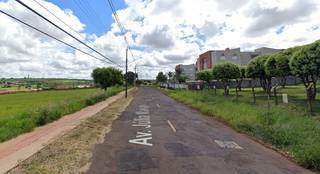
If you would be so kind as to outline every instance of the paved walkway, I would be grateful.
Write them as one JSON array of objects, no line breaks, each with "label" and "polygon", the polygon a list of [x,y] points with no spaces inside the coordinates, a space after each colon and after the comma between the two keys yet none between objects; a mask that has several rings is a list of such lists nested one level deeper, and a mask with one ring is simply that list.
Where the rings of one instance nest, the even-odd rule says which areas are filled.
[{"label": "paved walkway", "polygon": [[124,96],[124,92],[123,92],[111,97],[104,101],[96,104],[92,106],[87,107],[73,114],[67,115],[56,121],[41,127],[37,128],[32,132],[21,135],[16,138],[0,144],[0,173],[4,173],[17,165],[19,161],[25,160],[40,150],[48,144],[68,131],[80,124],[82,120],[86,119],[94,115],[102,110],[120,98]]},{"label": "paved walkway", "polygon": [[111,132],[106,135],[104,143],[97,145],[94,152],[92,165],[87,173],[91,174],[102,173],[159,174],[173,174],[177,173],[186,174],[196,174],[200,173],[209,174],[215,173],[220,174],[253,174],[257,173],[266,174],[300,174],[313,173],[288,160],[284,157],[274,151],[267,148],[243,135],[236,132],[227,126],[183,105],[164,95],[156,89],[148,88],[140,88],[135,98],[120,118],[114,121]]}]

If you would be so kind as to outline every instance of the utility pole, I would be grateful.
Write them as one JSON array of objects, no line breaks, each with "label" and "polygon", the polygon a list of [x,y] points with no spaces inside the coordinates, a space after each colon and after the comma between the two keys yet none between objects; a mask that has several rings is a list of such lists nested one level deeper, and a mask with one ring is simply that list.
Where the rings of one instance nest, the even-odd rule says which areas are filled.
[{"label": "utility pole", "polygon": [[127,99],[127,95],[128,83],[128,76],[127,72],[128,66],[128,48],[126,48],[126,68],[125,73],[126,71],[125,76],[125,96]]},{"label": "utility pole", "polygon": [[135,73],[134,84],[136,87],[136,81],[138,77],[137,78],[137,73],[136,68],[137,70],[137,65],[136,63],[134,70],[135,68]]}]

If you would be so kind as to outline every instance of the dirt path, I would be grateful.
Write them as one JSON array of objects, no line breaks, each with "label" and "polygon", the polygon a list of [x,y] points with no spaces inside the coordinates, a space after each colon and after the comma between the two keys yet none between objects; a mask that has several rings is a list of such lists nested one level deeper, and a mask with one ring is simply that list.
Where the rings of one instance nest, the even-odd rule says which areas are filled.
[{"label": "dirt path", "polygon": [[93,155],[92,165],[87,173],[91,174],[100,173],[120,173],[141,174],[145,173],[152,174],[173,174],[177,173],[190,174],[200,173],[207,174],[215,173],[222,174],[286,174],[308,174],[312,172],[299,166],[272,150],[267,148],[243,135],[238,133],[229,127],[219,122],[204,116],[198,112],[185,106],[166,96],[156,89],[141,87],[131,103],[118,119],[113,122],[112,129],[105,137],[105,141],[101,144],[96,145]]},{"label": "dirt path", "polygon": [[61,136],[66,132],[74,128],[81,123],[81,121],[90,117],[96,114],[120,98],[124,96],[124,92],[123,92],[111,97],[104,101],[96,104],[92,106],[87,107],[75,113],[67,115],[58,120],[54,122],[41,127],[37,128],[32,132],[21,135],[16,138],[0,144],[0,173],[4,173],[17,165],[21,161],[25,160],[40,150],[48,144],[57,138]]}]

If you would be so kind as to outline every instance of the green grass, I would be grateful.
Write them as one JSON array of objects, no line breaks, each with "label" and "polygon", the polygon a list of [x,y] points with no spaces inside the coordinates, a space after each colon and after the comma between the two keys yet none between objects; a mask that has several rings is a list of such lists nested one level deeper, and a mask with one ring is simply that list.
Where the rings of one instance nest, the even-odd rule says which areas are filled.
[{"label": "green grass", "polygon": [[[214,95],[213,91],[203,90],[205,91],[193,91],[178,90],[167,92],[171,97],[199,110],[208,115],[213,116],[227,123],[235,129],[262,140],[286,152],[301,165],[307,168],[318,170],[320,170],[320,122],[313,117],[305,116],[305,113],[294,112],[291,107],[285,107],[284,105],[276,106],[272,106],[270,112],[268,112],[265,99],[260,97],[256,105],[251,104],[248,90],[241,92],[241,96],[237,99],[233,96],[226,97],[221,95],[222,91],[218,91],[219,95]],[[299,88],[297,89],[291,87],[286,90],[294,95]],[[298,106],[298,104],[293,104]]]},{"label": "green grass", "polygon": [[[302,85],[297,85],[295,86],[286,86],[285,88],[279,87],[281,88],[277,88],[277,93],[279,105],[276,107],[279,107],[289,112],[293,112],[294,113],[298,112],[303,115],[307,116],[311,115],[310,114],[308,106],[305,87]],[[239,96],[241,96],[237,99],[242,102],[248,103],[252,103],[253,100],[252,93],[251,89],[247,88],[244,88],[240,93],[239,91]],[[259,105],[267,107],[268,102],[266,93],[260,88],[255,88],[256,93],[257,97],[256,99],[257,101],[257,105]],[[314,113],[313,113],[315,118],[320,119],[320,89],[318,84],[318,93],[316,99],[316,100],[313,105]],[[282,94],[288,94],[288,96],[289,104],[283,104],[282,101]],[[275,105],[274,98],[275,97],[271,96],[270,101],[270,105]],[[235,90],[231,88],[231,96],[235,97]],[[218,90],[218,95],[222,95],[223,91],[222,90]]]},{"label": "green grass", "polygon": [[29,132],[35,127],[40,126],[58,119],[64,115],[75,112],[87,106],[103,100],[123,90],[123,87],[113,87],[108,89],[106,93],[99,89],[84,89],[72,90],[50,91],[27,93],[23,93],[0,95],[0,142],[13,138],[22,133]]}]

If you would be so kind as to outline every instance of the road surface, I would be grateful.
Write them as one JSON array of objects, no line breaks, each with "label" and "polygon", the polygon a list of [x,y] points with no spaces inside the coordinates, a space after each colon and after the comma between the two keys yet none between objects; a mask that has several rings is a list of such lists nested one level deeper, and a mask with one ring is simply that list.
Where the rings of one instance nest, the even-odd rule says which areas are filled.
[{"label": "road surface", "polygon": [[104,143],[97,145],[94,151],[92,164],[88,172],[89,174],[100,173],[161,174],[173,174],[177,173],[186,174],[196,174],[200,173],[209,174],[213,173],[222,174],[251,174],[260,173],[265,174],[294,174],[313,173],[291,162],[279,154],[255,142],[243,135],[236,132],[225,125],[209,117],[204,116],[198,112],[183,105],[166,96],[156,89],[141,87],[138,91],[135,98],[118,120],[114,121],[111,132],[106,135]]}]

